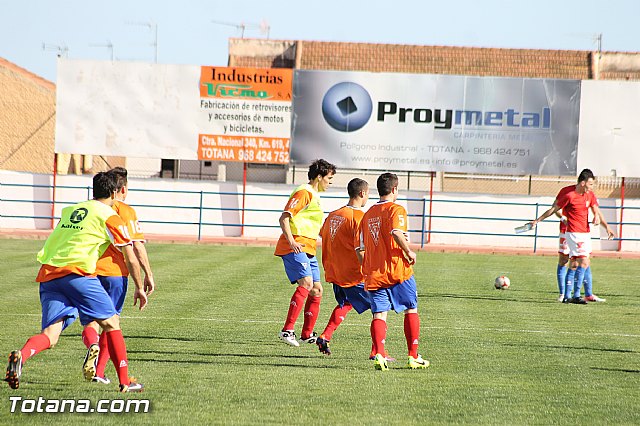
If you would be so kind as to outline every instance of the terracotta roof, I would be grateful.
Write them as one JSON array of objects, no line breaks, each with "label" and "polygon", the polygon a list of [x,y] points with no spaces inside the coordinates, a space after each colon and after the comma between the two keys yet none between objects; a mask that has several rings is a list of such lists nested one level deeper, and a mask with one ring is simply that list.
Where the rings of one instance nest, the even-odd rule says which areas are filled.
[{"label": "terracotta roof", "polygon": [[[337,70],[465,75],[515,77],[524,78],[553,78],[586,80],[596,78],[605,80],[612,79],[619,80],[640,79],[640,55],[636,52],[596,52],[581,50],[561,50],[436,46],[288,40],[239,39],[231,38],[230,43],[230,63],[236,66],[277,67],[324,70]],[[278,46],[288,46],[287,50],[278,50]]]},{"label": "terracotta roof", "polygon": [[54,83],[35,74],[7,60],[3,58],[0,58],[0,68],[5,68],[16,73],[33,82],[47,89],[53,90],[57,89]]},{"label": "terracotta roof", "polygon": [[414,73],[452,74],[488,76],[490,75],[518,77],[588,79],[591,61],[591,51],[566,51],[523,49],[510,49],[440,46],[427,46],[325,42],[301,42],[302,50],[300,68],[307,69],[327,69]]}]

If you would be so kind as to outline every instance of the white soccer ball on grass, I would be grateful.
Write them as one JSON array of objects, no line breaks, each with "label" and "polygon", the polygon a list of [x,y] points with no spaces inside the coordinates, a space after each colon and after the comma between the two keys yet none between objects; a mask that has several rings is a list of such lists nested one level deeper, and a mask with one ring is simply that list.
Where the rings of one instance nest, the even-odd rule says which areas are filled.
[{"label": "white soccer ball on grass", "polygon": [[494,284],[496,289],[502,290],[507,289],[510,287],[510,279],[506,276],[498,276],[495,280]]}]

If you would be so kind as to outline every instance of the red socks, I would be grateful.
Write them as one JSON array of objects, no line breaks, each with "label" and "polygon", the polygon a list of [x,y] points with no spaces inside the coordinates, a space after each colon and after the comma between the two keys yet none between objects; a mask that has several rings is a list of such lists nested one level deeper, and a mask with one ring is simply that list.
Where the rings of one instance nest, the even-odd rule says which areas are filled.
[{"label": "red socks", "polygon": [[21,350],[22,359],[22,363],[24,363],[31,357],[44,350],[48,349],[51,345],[49,338],[44,333],[40,333],[42,334],[35,335],[29,338]]},{"label": "red socks", "polygon": [[98,344],[99,338],[98,332],[93,328],[91,327],[84,327],[83,331],[82,332],[82,340],[87,349],[92,345],[94,344]]},{"label": "red socks", "polygon": [[129,385],[130,381],[128,374],[128,366],[126,346],[121,330],[113,330],[106,333],[109,352],[111,354],[111,358],[117,372],[120,384]]},{"label": "red socks", "polygon": [[387,326],[385,321],[381,319],[373,319],[370,327],[373,345],[373,351],[377,354],[385,355],[385,350],[384,346],[386,337]]},{"label": "red socks", "polygon": [[329,321],[325,329],[322,334],[326,340],[331,340],[333,333],[345,318],[348,312],[352,309],[352,305],[350,303],[346,302],[342,308],[338,304],[333,311]]},{"label": "red socks", "polygon": [[407,313],[404,317],[404,331],[407,343],[408,355],[415,358],[418,356],[418,347],[420,331],[420,321],[418,313]]},{"label": "red socks", "polygon": [[317,319],[319,312],[321,300],[321,296],[311,296],[309,295],[306,301],[304,313],[304,319],[302,331],[301,336],[302,339],[307,339],[312,335]]},{"label": "red socks", "polygon": [[104,330],[100,336],[99,342],[99,346],[100,350],[98,358],[96,372],[96,376],[104,378],[104,372],[107,364],[110,358],[109,350],[108,345],[108,340],[106,336],[106,332]]},{"label": "red socks", "polygon": [[305,289],[304,287],[298,286],[295,291],[291,299],[286,321],[284,325],[283,330],[294,330],[295,323],[303,307],[303,304],[309,293],[309,290]]}]

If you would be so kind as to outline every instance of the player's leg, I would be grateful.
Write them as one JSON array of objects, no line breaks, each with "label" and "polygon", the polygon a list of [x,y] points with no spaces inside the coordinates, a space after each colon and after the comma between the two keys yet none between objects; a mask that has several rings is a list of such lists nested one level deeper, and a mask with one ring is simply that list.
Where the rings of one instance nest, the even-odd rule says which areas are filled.
[{"label": "player's leg", "polygon": [[[103,287],[111,299],[118,314],[121,314],[125,301],[128,285],[128,278],[120,276],[100,277],[99,278]],[[105,369],[110,358],[106,333],[103,331],[100,337],[99,344],[99,355],[96,364],[96,372],[92,381],[109,385],[110,381],[105,375]]]},{"label": "player's leg", "polygon": [[137,392],[142,391],[143,385],[131,381],[128,374],[128,363],[126,345],[120,328],[119,317],[111,299],[98,279],[94,277],[80,277],[70,281],[66,287],[66,294],[72,301],[79,311],[81,323],[85,325],[95,320],[105,332],[110,355],[119,379],[121,392]]},{"label": "player's leg", "polygon": [[281,256],[288,279],[293,284],[297,284],[296,288],[291,298],[287,315],[284,325],[279,334],[279,338],[284,342],[292,346],[300,346],[294,331],[295,324],[304,306],[309,293],[313,288],[313,275],[309,263],[309,259],[306,253],[290,253],[286,255]]},{"label": "player's leg", "polygon": [[99,342],[100,338],[99,331],[99,326],[96,321],[92,321],[83,327],[82,338],[83,342],[87,348],[87,352],[84,359],[82,369],[85,380],[91,381],[97,376],[97,363],[100,352],[100,347]]},{"label": "player's leg", "polygon": [[564,297],[566,278],[568,268],[569,256],[569,249],[564,232],[559,237],[558,259],[557,272],[557,281],[559,292],[558,302],[563,302]]},{"label": "player's leg", "polygon": [[584,299],[580,298],[580,292],[584,279],[584,275],[586,268],[588,268],[590,264],[591,244],[590,234],[586,233],[567,233],[568,240],[570,246],[571,256],[576,259],[576,264],[572,303],[576,303],[583,304],[587,302]]},{"label": "player's leg", "polygon": [[316,342],[320,352],[327,355],[331,355],[331,351],[329,347],[329,343],[335,330],[344,320],[348,312],[352,309],[352,305],[348,301],[345,292],[343,288],[334,283],[332,284],[335,298],[337,303],[323,332],[321,333]]},{"label": "player's leg", "polygon": [[60,319],[43,330],[40,334],[30,337],[25,344],[20,350],[12,351],[9,356],[9,361],[6,372],[5,379],[12,389],[18,389],[23,365],[29,358],[44,350],[51,348],[57,343],[59,336],[63,329],[64,319]]},{"label": "player's leg", "polygon": [[581,243],[581,239],[577,233],[567,232],[566,234],[566,240],[569,247],[570,265],[569,270],[568,268],[565,284],[565,289],[563,303],[574,303],[583,304],[585,303],[584,299],[579,298],[575,299],[573,298],[574,286],[576,275],[576,271],[579,265],[579,261],[582,251],[580,247]]},{"label": "player's leg", "polygon": [[15,350],[10,353],[8,365],[5,378],[11,388],[16,389],[18,388],[23,365],[28,359],[45,350],[51,348],[57,343],[62,330],[74,322],[78,315],[78,311],[72,306],[70,301],[63,294],[58,291],[57,281],[62,279],[58,279],[40,284],[40,299],[42,310],[42,332],[29,338],[20,350]]},{"label": "player's leg", "polygon": [[96,320],[104,330],[111,359],[116,370],[120,386],[120,392],[141,392],[144,386],[131,380],[128,371],[128,359],[125,341],[120,327],[118,314],[109,318]]},{"label": "player's leg", "polygon": [[408,362],[407,367],[412,369],[425,368],[429,366],[429,362],[425,360],[418,354],[418,350],[420,334],[420,318],[417,310],[418,306],[417,289],[414,275],[402,282],[391,287],[389,291],[394,311],[398,312],[404,312],[404,332],[406,340],[408,353]]},{"label": "player's leg", "polygon": [[590,257],[581,257],[577,259],[577,265],[575,275],[573,294],[574,299],[580,298],[580,294],[585,275],[585,270],[589,267],[590,263]]},{"label": "player's leg", "polygon": [[388,369],[387,361],[385,355],[385,345],[387,330],[387,326],[386,322],[387,316],[387,312],[392,309],[391,301],[388,289],[379,289],[370,292],[371,298],[371,309],[373,314],[373,318],[371,323],[370,330],[373,347],[373,352],[375,352],[374,367],[378,370],[384,371]]},{"label": "player's leg", "polygon": [[596,296],[593,292],[593,285],[592,268],[590,266],[586,268],[584,279],[585,295],[585,299],[589,302],[606,302],[606,299]]},{"label": "player's leg", "polygon": [[320,271],[317,259],[315,256],[309,257],[309,267],[311,268],[313,284],[306,301],[304,311],[304,318],[301,336],[301,342],[313,344],[316,343],[317,337],[317,333],[314,332],[314,328],[318,318],[323,292],[323,288],[321,282]]}]

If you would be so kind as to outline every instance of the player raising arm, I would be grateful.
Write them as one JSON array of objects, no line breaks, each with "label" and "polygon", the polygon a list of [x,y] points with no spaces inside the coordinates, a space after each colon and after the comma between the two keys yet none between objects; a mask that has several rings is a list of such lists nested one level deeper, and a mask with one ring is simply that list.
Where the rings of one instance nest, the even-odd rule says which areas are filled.
[{"label": "player raising arm", "polygon": [[563,298],[563,303],[587,304],[586,300],[580,297],[580,291],[586,270],[590,265],[591,244],[590,229],[588,217],[589,208],[594,214],[594,224],[600,224],[605,228],[609,239],[613,238],[614,234],[598,208],[598,202],[593,190],[595,179],[592,171],[584,168],[579,175],[577,184],[565,187],[560,190],[551,208],[546,211],[538,218],[529,223],[534,227],[540,222],[562,209],[563,214],[567,218],[566,241],[569,248],[569,255],[571,259],[570,268],[567,272]]}]

